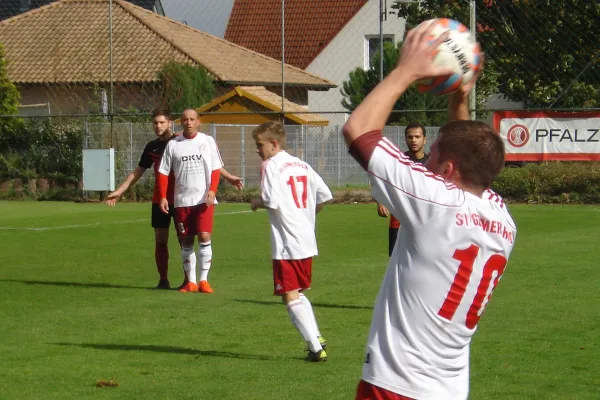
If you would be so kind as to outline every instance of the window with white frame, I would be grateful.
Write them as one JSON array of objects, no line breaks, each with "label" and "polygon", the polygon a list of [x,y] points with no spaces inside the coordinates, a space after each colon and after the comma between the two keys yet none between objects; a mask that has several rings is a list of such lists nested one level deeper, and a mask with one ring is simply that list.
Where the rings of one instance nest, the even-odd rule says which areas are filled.
[{"label": "window with white frame", "polygon": [[[377,34],[375,35],[365,35],[364,47],[364,69],[366,70],[370,69],[371,62],[376,54],[380,51],[380,43],[381,37]],[[383,34],[383,43],[394,43],[394,34]]]}]

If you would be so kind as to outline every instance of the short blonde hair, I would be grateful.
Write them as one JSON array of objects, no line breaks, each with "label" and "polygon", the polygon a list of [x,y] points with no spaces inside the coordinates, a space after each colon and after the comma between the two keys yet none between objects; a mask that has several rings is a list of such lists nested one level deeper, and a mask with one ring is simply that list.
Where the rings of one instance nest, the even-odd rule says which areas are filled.
[{"label": "short blonde hair", "polygon": [[259,135],[268,140],[276,140],[278,143],[280,148],[285,149],[286,147],[286,134],[283,125],[279,122],[274,122],[272,121],[261,124],[252,131],[252,136],[255,141]]}]

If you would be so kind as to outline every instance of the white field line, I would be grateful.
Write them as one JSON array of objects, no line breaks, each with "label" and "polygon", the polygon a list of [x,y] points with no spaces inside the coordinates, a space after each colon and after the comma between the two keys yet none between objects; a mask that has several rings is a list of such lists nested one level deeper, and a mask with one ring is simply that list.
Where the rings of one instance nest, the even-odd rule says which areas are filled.
[{"label": "white field line", "polygon": [[[0,226],[0,230],[30,231],[42,231],[73,228],[88,227],[110,225],[120,224],[135,223],[140,222],[149,221],[148,217],[143,219],[129,220],[120,221],[104,222],[93,223],[87,224],[79,224],[58,226],[48,227],[8,227]],[[239,211],[220,213],[215,213],[215,215],[228,215],[248,213],[253,212],[250,210],[245,211]]]}]

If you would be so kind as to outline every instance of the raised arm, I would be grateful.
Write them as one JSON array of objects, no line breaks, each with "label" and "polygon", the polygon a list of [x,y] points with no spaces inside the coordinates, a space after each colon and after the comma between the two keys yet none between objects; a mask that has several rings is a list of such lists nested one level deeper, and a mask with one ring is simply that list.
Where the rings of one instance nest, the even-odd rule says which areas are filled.
[{"label": "raised arm", "polygon": [[368,173],[372,194],[376,201],[398,219],[408,224],[420,224],[432,218],[439,206],[454,207],[464,201],[460,192],[430,171],[423,165],[412,162],[396,145],[382,135],[382,131],[396,101],[414,81],[424,78],[447,75],[453,72],[447,68],[440,68],[433,63],[434,52],[447,37],[448,33],[443,34],[431,43],[431,25],[422,24],[408,33],[402,48],[398,65],[365,99],[352,114],[344,127],[344,135],[351,154]]},{"label": "raised arm", "polygon": [[451,95],[450,94],[448,105],[448,121],[461,120],[470,120],[469,103],[469,94],[459,91]]},{"label": "raised arm", "polygon": [[368,132],[383,129],[386,123],[395,103],[414,81],[427,77],[446,75],[452,73],[450,69],[437,67],[432,62],[435,49],[447,38],[448,33],[441,35],[432,43],[428,43],[432,33],[432,26],[420,26],[408,32],[401,50],[401,54],[397,66],[383,81],[378,84],[352,113],[342,130],[348,147],[359,137]]},{"label": "raised arm", "polygon": [[470,120],[469,99],[470,95],[475,95],[475,93],[471,93],[482,69],[484,56],[482,52],[479,56],[482,60],[479,69],[475,72],[475,76],[469,82],[463,86],[456,92],[450,95],[449,99],[448,112],[449,110],[448,119],[449,121],[460,120]]}]

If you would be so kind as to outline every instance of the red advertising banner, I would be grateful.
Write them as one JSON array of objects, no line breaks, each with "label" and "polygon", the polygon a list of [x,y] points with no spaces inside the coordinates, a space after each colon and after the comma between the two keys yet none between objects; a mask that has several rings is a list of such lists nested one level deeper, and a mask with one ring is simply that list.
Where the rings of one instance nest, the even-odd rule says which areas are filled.
[{"label": "red advertising banner", "polygon": [[493,121],[495,130],[499,133],[505,143],[506,153],[506,161],[600,161],[600,112],[551,112],[502,111],[494,113]]}]

